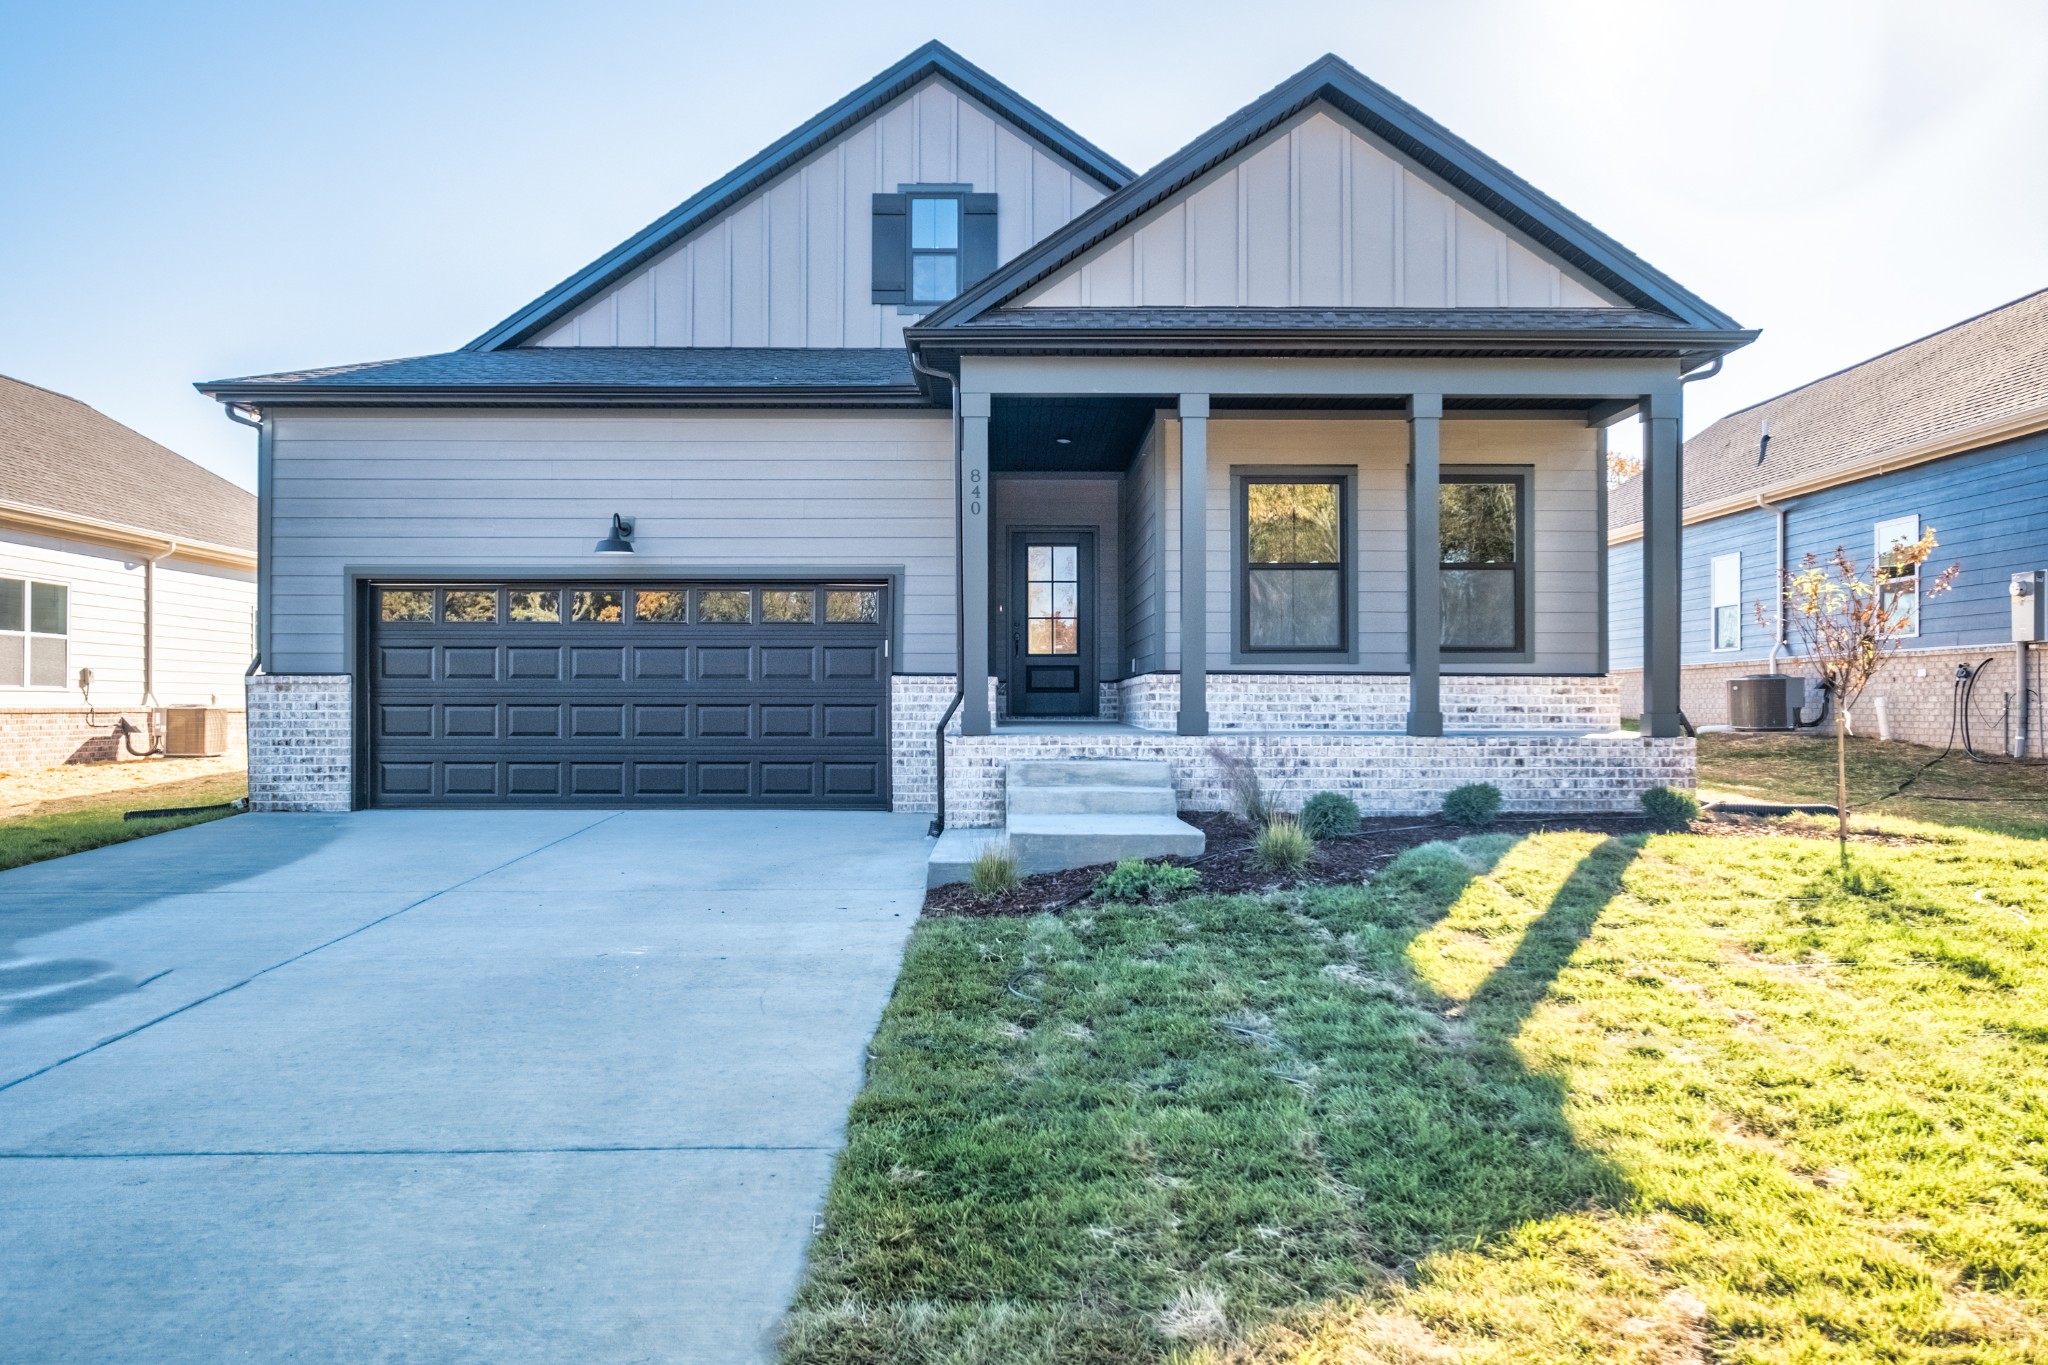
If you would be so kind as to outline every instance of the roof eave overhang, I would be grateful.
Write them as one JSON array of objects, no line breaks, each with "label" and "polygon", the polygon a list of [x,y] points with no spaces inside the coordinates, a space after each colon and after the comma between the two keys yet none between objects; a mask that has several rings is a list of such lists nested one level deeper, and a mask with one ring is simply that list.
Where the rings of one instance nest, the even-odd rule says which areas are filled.
[{"label": "roof eave overhang", "polygon": [[1751,343],[1759,333],[1752,331],[1614,329],[1542,332],[1514,329],[1325,329],[1185,328],[1020,330],[962,327],[906,330],[906,341],[914,351],[926,355],[1062,354],[1145,355],[1178,354],[1265,356],[1395,356],[1668,357],[1701,362]]},{"label": "roof eave overhang", "polygon": [[[1778,502],[1826,490],[2043,431],[2048,431],[2048,404],[1937,436],[1925,441],[1872,453],[1846,465],[1814,474],[1779,480],[1760,488],[1696,503],[1683,508],[1683,525],[1699,524],[1742,512],[1766,508]],[[1609,545],[1623,544],[1642,538],[1645,528],[1641,519],[1609,527]]]},{"label": "roof eave overhang", "polygon": [[290,406],[349,407],[614,407],[713,408],[723,407],[920,408],[931,403],[916,386],[767,388],[763,387],[715,388],[645,385],[359,386],[214,384],[199,386],[201,392],[223,403],[269,409]]},{"label": "roof eave overhang", "polygon": [[235,569],[253,571],[258,564],[255,550],[199,538],[183,537],[152,529],[11,501],[0,501],[0,525],[62,538],[87,541],[154,556],[174,557]]}]

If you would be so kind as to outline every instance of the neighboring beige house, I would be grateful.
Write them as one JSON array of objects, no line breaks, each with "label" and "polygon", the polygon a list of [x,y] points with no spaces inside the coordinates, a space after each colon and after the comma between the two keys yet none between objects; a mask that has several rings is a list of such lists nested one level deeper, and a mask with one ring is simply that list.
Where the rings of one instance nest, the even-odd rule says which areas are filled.
[{"label": "neighboring beige house", "polygon": [[162,708],[197,705],[225,711],[230,743],[242,745],[243,676],[254,654],[257,498],[75,399],[0,375],[0,769],[108,760],[148,753],[163,726]]}]

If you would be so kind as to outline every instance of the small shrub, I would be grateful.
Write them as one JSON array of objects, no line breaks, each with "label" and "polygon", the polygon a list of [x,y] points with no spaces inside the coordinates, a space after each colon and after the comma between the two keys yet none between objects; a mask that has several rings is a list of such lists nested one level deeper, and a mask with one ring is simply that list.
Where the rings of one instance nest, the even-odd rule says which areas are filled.
[{"label": "small shrub", "polygon": [[1644,814],[1655,827],[1670,830],[1683,829],[1702,812],[1700,804],[1692,794],[1661,785],[1643,793],[1639,801]]},{"label": "small shrub", "polygon": [[1190,891],[1199,883],[1200,875],[1196,869],[1166,862],[1148,863],[1140,858],[1123,859],[1097,882],[1095,893],[1099,899],[1123,902],[1163,901]]},{"label": "small shrub", "polygon": [[1315,850],[1315,841],[1291,818],[1277,816],[1268,820],[1259,833],[1252,852],[1252,863],[1261,870],[1274,874],[1295,875],[1307,870]]},{"label": "small shrub", "polygon": [[1474,829],[1483,828],[1493,823],[1500,811],[1502,799],[1499,789],[1491,783],[1481,782],[1461,786],[1449,792],[1443,802],[1442,813],[1445,821],[1461,827]]},{"label": "small shrub", "polygon": [[1262,785],[1255,766],[1241,755],[1218,745],[1210,749],[1210,756],[1222,769],[1238,810],[1249,823],[1260,826],[1268,823],[1276,814]]},{"label": "small shrub", "polygon": [[1304,805],[1298,818],[1300,829],[1314,839],[1355,836],[1360,831],[1360,813],[1355,801],[1339,793],[1323,792],[1311,797]]},{"label": "small shrub", "polygon": [[1019,865],[1016,856],[1006,844],[991,843],[983,847],[970,866],[969,882],[976,897],[984,901],[991,900],[1016,890],[1020,882]]}]

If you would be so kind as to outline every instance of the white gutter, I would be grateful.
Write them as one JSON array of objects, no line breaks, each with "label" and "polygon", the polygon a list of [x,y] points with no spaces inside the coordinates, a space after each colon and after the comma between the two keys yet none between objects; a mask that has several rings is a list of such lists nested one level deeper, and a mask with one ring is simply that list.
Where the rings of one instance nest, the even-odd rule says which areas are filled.
[{"label": "white gutter", "polygon": [[[1828,472],[1785,481],[1687,508],[1683,524],[1698,524],[1757,506],[1759,501],[1777,501],[1854,482],[2039,431],[2048,430],[2048,403],[2019,414],[1998,419],[1914,445],[1888,450]],[[1610,529],[1610,546],[1640,539],[1643,533],[1641,521]]]},{"label": "white gutter", "polygon": [[258,562],[255,551],[215,542],[181,539],[141,527],[0,499],[0,523],[58,537],[89,540],[113,546],[166,556],[174,551],[186,558],[225,567],[254,571]]}]

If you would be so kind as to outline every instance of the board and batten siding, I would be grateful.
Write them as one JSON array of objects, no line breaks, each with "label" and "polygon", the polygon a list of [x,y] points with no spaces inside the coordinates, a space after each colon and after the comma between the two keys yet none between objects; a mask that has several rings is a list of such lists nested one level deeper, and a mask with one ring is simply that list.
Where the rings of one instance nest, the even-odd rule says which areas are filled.
[{"label": "board and batten siding", "polygon": [[[2048,432],[2036,434],[1785,500],[1788,564],[1796,571],[1807,552],[1825,558],[1840,546],[1862,567],[1872,563],[1877,522],[1913,514],[1939,541],[1927,577],[1955,562],[1962,567],[1951,592],[1937,597],[1922,594],[1919,635],[1902,640],[1902,648],[2001,646],[2010,641],[2009,581],[2013,573],[2048,568],[2048,483],[2040,474],[2048,452]],[[1768,660],[1773,629],[1756,621],[1756,603],[1774,613],[1775,533],[1773,513],[1754,507],[1684,528],[1681,650],[1684,665]],[[1611,547],[1613,668],[1638,668],[1641,656],[1641,540],[1635,539]],[[1732,551],[1742,552],[1742,647],[1735,652],[1711,649],[1709,580],[1712,557]]]},{"label": "board and batten siding", "polygon": [[895,192],[902,184],[963,184],[997,196],[998,256],[1005,262],[1104,198],[1102,186],[936,76],[888,105],[537,338],[539,346],[604,346],[873,348],[898,345],[908,317],[894,305],[876,305],[871,298],[872,194]]},{"label": "board and batten siding", "polygon": [[[270,671],[281,673],[347,672],[346,573],[390,568],[574,576],[746,573],[770,568],[822,574],[890,570],[902,574],[896,673],[955,672],[951,424],[947,414],[832,413],[377,414],[335,413],[278,416],[272,454],[273,597]],[[636,552],[628,564],[592,554],[614,511],[637,520]]]},{"label": "board and batten siding", "polygon": [[1316,106],[1125,228],[1023,299],[1022,306],[1051,307],[1614,307],[1615,300],[1394,154],[1339,113]]},{"label": "board and batten siding", "polygon": [[[1208,603],[1210,671],[1404,673],[1408,667],[1406,538],[1407,428],[1398,420],[1333,418],[1263,419],[1213,417],[1210,426]],[[1352,475],[1355,490],[1353,623],[1359,645],[1356,662],[1277,664],[1235,654],[1234,473],[1277,466]],[[1449,420],[1442,427],[1443,466],[1518,466],[1532,469],[1530,508],[1532,650],[1526,662],[1460,663],[1447,654],[1443,666],[1447,673],[1596,675],[1601,669],[1599,480],[1602,476],[1596,434],[1579,422],[1543,420]],[[1162,421],[1160,602],[1163,668],[1179,667],[1179,423]]]},{"label": "board and batten siding", "polygon": [[[77,684],[78,670],[90,667],[94,676],[91,699],[99,708],[134,708],[144,701],[145,568],[140,552],[77,539],[48,537],[10,529],[0,533],[0,577],[64,584],[68,587],[68,655],[65,684],[62,688],[0,687],[0,710],[76,710],[86,702]],[[243,707],[243,676],[253,657],[254,573],[171,558],[160,560],[156,568],[155,689],[157,704],[218,706],[238,710]]]}]

